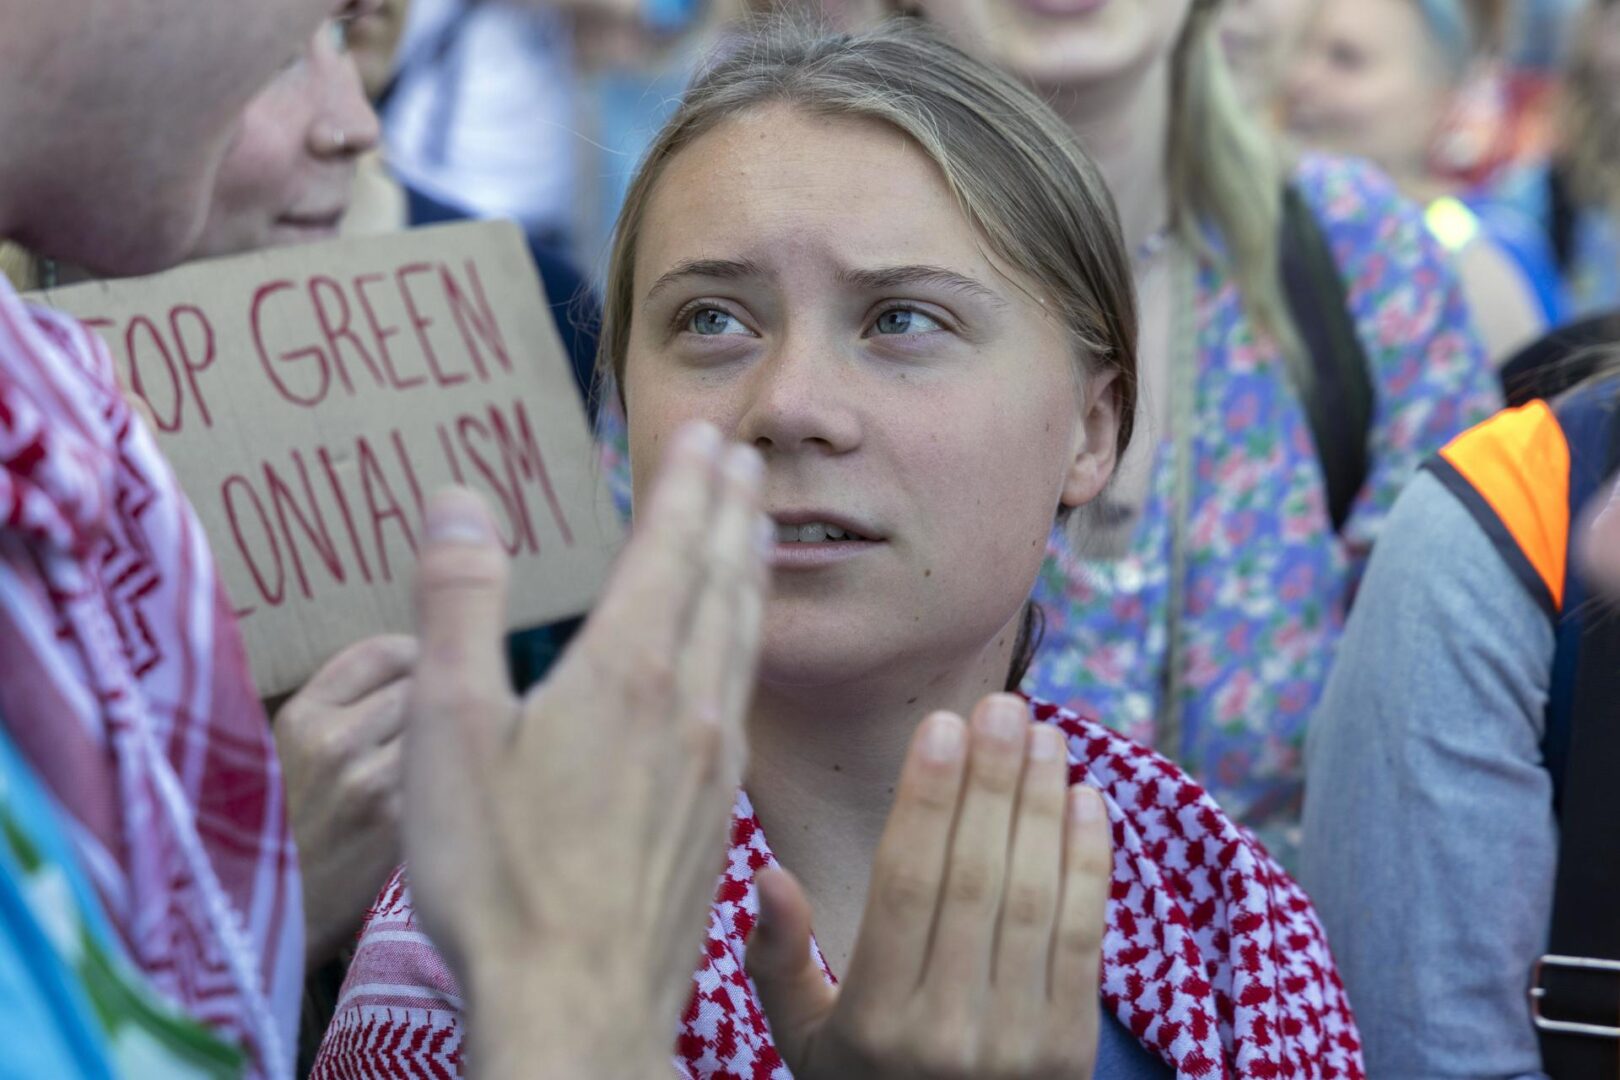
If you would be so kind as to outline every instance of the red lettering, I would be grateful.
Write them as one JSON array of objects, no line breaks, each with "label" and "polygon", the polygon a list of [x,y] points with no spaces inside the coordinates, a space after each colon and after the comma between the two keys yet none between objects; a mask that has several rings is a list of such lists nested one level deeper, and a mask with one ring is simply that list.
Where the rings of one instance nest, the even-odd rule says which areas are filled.
[{"label": "red lettering", "polygon": [[398,335],[400,331],[397,326],[383,327],[379,322],[374,308],[366,291],[367,286],[383,280],[383,275],[379,273],[358,275],[354,280],[354,288],[369,323],[385,369],[393,386],[401,391],[426,382],[426,376],[418,375],[410,379],[402,379],[395,367],[393,355],[387,344],[387,339]]},{"label": "red lettering", "polygon": [[437,430],[443,453],[457,485],[466,486],[466,481],[460,463],[447,429],[444,424],[438,424]]},{"label": "red lettering", "polygon": [[456,421],[456,430],[463,446],[475,469],[480,473],[488,487],[494,491],[501,503],[507,518],[513,526],[511,539],[500,538],[509,555],[515,555],[527,544],[530,554],[537,552],[537,545],[532,526],[519,512],[520,500],[508,491],[495,470],[493,463],[480,454],[474,438],[489,442],[490,431],[474,417],[462,416]]},{"label": "red lettering", "polygon": [[337,502],[364,580],[368,584],[372,583],[372,575],[355,527],[353,518],[344,488],[337,474],[335,464],[325,446],[317,449],[317,455],[326,474],[328,483]]},{"label": "red lettering", "polygon": [[264,284],[255,292],[250,311],[250,320],[254,341],[263,369],[280,394],[288,401],[303,406],[316,406],[323,400],[329,388],[331,377],[330,365],[324,350],[314,345],[282,354],[276,359],[284,365],[314,359],[318,370],[317,385],[312,393],[298,394],[283,381],[267,349],[263,333],[264,304],[272,297],[295,287],[291,281],[284,280]]},{"label": "red lettering", "polygon": [[[273,607],[282,604],[285,593],[285,577],[280,549],[261,500],[247,479],[234,473],[223,482],[221,493],[227,515],[238,549],[263,599]],[[267,583],[245,537],[232,492],[236,484],[245,492],[258,516],[264,538],[268,541],[276,572],[275,585],[273,589]],[[239,611],[251,613],[254,608],[244,608]]]},{"label": "red lettering", "polygon": [[573,535],[551,481],[524,405],[520,399],[514,399],[511,409],[515,430],[509,430],[499,408],[491,405],[489,416],[512,489],[516,494],[524,521],[531,521],[523,491],[523,481],[538,482],[550,507],[556,525],[566,546],[573,547]]},{"label": "red lettering", "polygon": [[332,577],[340,584],[346,580],[345,573],[311,485],[308,472],[301,453],[295,449],[290,454],[297,470],[309,511],[307,515],[281,477],[267,461],[262,466],[277,522],[285,539],[302,594],[307,600],[312,598],[308,576],[305,570],[298,540],[293,535],[288,518],[290,512]]},{"label": "red lettering", "polygon": [[416,551],[416,542],[408,520],[396,497],[367,439],[362,435],[356,442],[362,487],[371,516],[374,542],[376,546],[380,573],[384,581],[393,581],[383,531],[384,522],[394,520],[412,552]]},{"label": "red lettering", "polygon": [[421,487],[410,455],[399,430],[395,429],[390,432],[390,437],[413,498],[419,520],[425,516],[425,504]]},{"label": "red lettering", "polygon": [[476,305],[469,301],[446,267],[440,266],[440,273],[447,300],[471,358],[481,378],[487,380],[489,376],[477,341],[482,340],[485,346],[490,349],[501,366],[509,373],[513,368],[499,326],[489,305],[475,263],[469,259],[466,263],[467,274],[475,292]]},{"label": "red lettering", "polygon": [[409,278],[413,275],[433,272],[433,266],[425,263],[415,263],[398,269],[395,276],[403,299],[409,320],[415,330],[423,353],[438,385],[443,386],[453,386],[468,381],[467,373],[446,374],[439,365],[439,360],[426,330],[434,322],[421,314],[409,287]]},{"label": "red lettering", "polygon": [[[129,359],[131,388],[146,402],[159,429],[167,433],[179,430],[184,399],[179,375],[172,355],[161,334],[151,320],[144,316],[136,315],[129,323],[125,332],[125,352]],[[148,380],[143,374],[142,352],[136,345],[137,332],[142,330],[155,348],[156,353],[161,356],[168,382],[172,390],[172,410],[167,415],[153,399],[148,387]]]},{"label": "red lettering", "polygon": [[[343,352],[339,345],[340,341],[347,342],[363,363],[379,387],[385,383],[373,357],[359,338],[351,329],[351,309],[341,285],[331,277],[315,276],[308,281],[307,290],[320,327],[330,349],[339,377],[348,391],[353,392],[353,386],[343,359]],[[336,301],[341,313],[335,320],[322,296],[323,289]]]},{"label": "red lettering", "polygon": [[[196,403],[204,427],[211,427],[211,417],[204,397],[198,384],[198,375],[210,367],[215,359],[215,335],[207,315],[195,305],[182,304],[174,307],[169,314],[169,326],[175,340],[191,397]],[[183,316],[189,316],[201,330],[203,335],[203,345],[199,351],[200,359],[195,358],[182,328],[181,321]],[[177,408],[176,417],[178,426],[179,412]]]}]

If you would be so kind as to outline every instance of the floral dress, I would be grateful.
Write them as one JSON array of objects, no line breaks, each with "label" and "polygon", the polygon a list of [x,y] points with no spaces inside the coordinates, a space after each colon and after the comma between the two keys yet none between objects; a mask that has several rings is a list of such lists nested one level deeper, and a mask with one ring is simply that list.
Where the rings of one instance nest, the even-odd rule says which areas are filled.
[{"label": "floral dress", "polygon": [[[1368,477],[1341,532],[1335,533],[1328,515],[1324,480],[1306,413],[1276,350],[1255,337],[1232,279],[1207,261],[1198,267],[1188,477],[1177,639],[1177,701],[1168,702],[1175,476],[1171,442],[1159,446],[1147,502],[1124,556],[1106,561],[1078,555],[1062,532],[1054,532],[1034,594],[1046,617],[1045,636],[1024,689],[1099,720],[1179,762],[1234,816],[1255,830],[1286,865],[1295,851],[1303,787],[1302,753],[1306,722],[1325,681],[1353,589],[1379,527],[1401,488],[1424,458],[1499,406],[1499,394],[1453,274],[1415,207],[1403,201],[1385,178],[1364,164],[1307,156],[1293,178],[1335,255],[1368,363],[1375,399],[1368,444]],[[1180,732],[1175,745],[1163,745],[1165,729]]]}]

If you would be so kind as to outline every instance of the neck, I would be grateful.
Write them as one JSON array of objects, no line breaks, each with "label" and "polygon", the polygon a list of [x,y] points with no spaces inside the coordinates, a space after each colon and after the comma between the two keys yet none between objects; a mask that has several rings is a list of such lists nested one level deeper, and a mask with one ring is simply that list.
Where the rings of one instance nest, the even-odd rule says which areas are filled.
[{"label": "neck", "polygon": [[1046,96],[1105,176],[1119,213],[1127,247],[1133,254],[1170,221],[1171,197],[1168,169],[1168,149],[1170,125],[1170,57],[1167,53],[1145,71],[1135,72],[1106,83],[1047,90]]},{"label": "neck", "polygon": [[898,676],[893,672],[830,689],[760,685],[750,716],[747,790],[779,860],[803,879],[812,894],[842,888],[834,881],[857,882],[863,896],[865,878],[892,804],[895,787],[916,724],[933,711],[948,710],[966,717],[983,696],[1004,689],[1018,623],[1016,618],[991,644],[974,655],[930,667],[913,667]]}]

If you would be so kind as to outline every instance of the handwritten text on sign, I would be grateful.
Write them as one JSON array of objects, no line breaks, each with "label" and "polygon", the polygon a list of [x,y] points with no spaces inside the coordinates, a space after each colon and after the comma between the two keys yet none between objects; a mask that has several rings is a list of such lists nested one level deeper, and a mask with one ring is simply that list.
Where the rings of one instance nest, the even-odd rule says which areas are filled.
[{"label": "handwritten text on sign", "polygon": [[409,593],[425,498],[449,482],[479,488],[490,500],[503,544],[514,559],[511,626],[533,625],[586,609],[603,579],[618,534],[597,473],[581,403],[526,247],[516,226],[479,223],[271,252],[195,265],[150,278],[61,289],[45,299],[101,330],[128,387],[145,400],[160,442],[204,524],[247,642],[262,695],[296,688],[336,651],[362,636],[410,627]]}]

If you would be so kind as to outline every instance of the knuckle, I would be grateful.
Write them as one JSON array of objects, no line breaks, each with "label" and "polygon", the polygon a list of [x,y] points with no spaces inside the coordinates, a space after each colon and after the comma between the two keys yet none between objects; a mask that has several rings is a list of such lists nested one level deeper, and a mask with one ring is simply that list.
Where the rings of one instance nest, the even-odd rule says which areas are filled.
[{"label": "knuckle", "polygon": [[889,867],[882,873],[877,887],[877,901],[888,915],[903,917],[919,916],[932,912],[938,889],[936,881],[918,867],[907,865]]},{"label": "knuckle", "polygon": [[934,1078],[953,1078],[978,1077],[980,1073],[974,1025],[969,1022],[945,1022],[936,1026],[931,1035],[917,1048],[921,1074]]},{"label": "knuckle", "polygon": [[1057,935],[1058,950],[1071,957],[1084,958],[1099,952],[1103,930],[1102,921],[1080,920],[1070,919],[1060,928]]},{"label": "knuckle", "polygon": [[954,903],[974,907],[987,906],[999,888],[998,875],[986,861],[978,858],[959,858],[953,862],[947,881],[947,898]]},{"label": "knuckle", "polygon": [[427,548],[418,563],[418,587],[427,595],[498,589],[504,587],[507,571],[506,561],[499,548],[494,546],[459,546],[452,548]]},{"label": "knuckle", "polygon": [[1049,922],[1056,903],[1055,890],[1048,885],[1025,882],[1013,882],[1007,889],[1004,901],[1005,912],[1004,919],[1012,927],[1024,930],[1034,929],[1044,926]]}]

